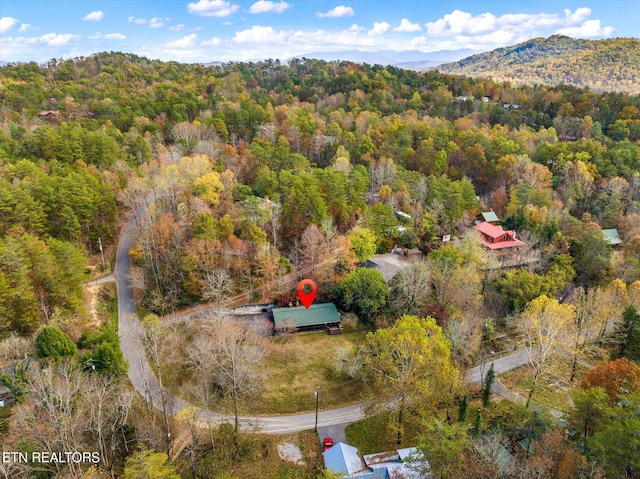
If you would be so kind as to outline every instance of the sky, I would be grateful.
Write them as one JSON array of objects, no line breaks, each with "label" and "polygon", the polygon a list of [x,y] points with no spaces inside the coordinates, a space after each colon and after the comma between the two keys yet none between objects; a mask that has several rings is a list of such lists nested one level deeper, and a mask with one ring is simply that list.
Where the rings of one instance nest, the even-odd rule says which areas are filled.
[{"label": "sky", "polygon": [[286,59],[307,53],[358,50],[432,51],[465,49],[485,51],[559,33],[578,38],[640,37],[640,0],[535,1],[519,0],[452,1],[444,0],[336,0],[260,0],[244,1],[222,0],[126,0],[0,0],[0,62],[45,62],[53,58],[74,58],[104,51],[122,51],[156,59],[186,62],[241,61],[269,59]]}]

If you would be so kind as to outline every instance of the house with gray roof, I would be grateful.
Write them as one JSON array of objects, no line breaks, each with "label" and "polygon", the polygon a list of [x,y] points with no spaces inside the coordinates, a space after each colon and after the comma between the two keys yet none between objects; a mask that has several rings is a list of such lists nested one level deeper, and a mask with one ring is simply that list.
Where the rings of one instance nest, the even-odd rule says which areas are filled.
[{"label": "house with gray roof", "polygon": [[346,478],[369,479],[432,479],[432,475],[428,461],[417,448],[413,447],[365,455],[361,457],[355,447],[339,442],[331,448],[323,453],[326,469],[341,474]]}]

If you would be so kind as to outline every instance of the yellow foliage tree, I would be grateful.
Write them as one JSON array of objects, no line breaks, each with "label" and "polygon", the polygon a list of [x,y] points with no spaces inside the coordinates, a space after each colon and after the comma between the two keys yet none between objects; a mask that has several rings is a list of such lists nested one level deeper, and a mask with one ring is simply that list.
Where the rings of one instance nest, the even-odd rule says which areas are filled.
[{"label": "yellow foliage tree", "polygon": [[200,177],[194,182],[194,188],[200,193],[200,197],[208,203],[213,206],[217,205],[220,200],[220,193],[224,190],[224,186],[220,179],[220,174],[214,171],[212,171]]},{"label": "yellow foliage tree", "polygon": [[366,374],[376,391],[377,397],[387,404],[392,401],[397,412],[397,443],[401,444],[404,413],[407,407],[431,411],[436,409],[439,404],[451,401],[451,393],[457,386],[458,371],[451,362],[450,346],[441,329],[432,317],[403,316],[391,327],[378,330],[374,333],[369,333],[365,339],[363,347]]},{"label": "yellow foliage tree", "polygon": [[528,303],[520,319],[520,328],[526,339],[526,350],[529,363],[533,370],[533,377],[526,405],[528,407],[540,377],[546,369],[550,359],[565,344],[567,332],[575,322],[576,309],[573,305],[561,304],[554,298],[550,298],[545,295],[542,295]]}]

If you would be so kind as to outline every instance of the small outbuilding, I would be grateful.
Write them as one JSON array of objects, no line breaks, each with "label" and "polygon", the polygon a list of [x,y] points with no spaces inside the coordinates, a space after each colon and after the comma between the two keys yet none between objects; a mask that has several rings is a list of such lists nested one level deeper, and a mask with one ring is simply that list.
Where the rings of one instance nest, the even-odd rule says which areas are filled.
[{"label": "small outbuilding", "polygon": [[622,242],[617,229],[606,229],[601,231],[605,240],[608,243],[613,246],[621,244]]},{"label": "small outbuilding", "polygon": [[490,211],[486,212],[483,212],[479,213],[476,217],[476,224],[481,224],[479,223],[486,222],[495,225],[497,225],[500,220],[494,211]]},{"label": "small outbuilding", "polygon": [[297,331],[304,331],[320,329],[324,329],[331,333],[337,333],[341,332],[341,319],[336,307],[333,303],[322,303],[318,304],[312,304],[308,309],[303,306],[275,308],[272,310],[274,321],[274,326],[276,331],[292,330]]}]

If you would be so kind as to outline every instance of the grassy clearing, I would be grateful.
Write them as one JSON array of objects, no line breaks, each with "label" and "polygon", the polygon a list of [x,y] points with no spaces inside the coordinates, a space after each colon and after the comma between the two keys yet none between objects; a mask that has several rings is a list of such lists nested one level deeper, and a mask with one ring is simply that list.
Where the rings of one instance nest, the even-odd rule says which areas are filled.
[{"label": "grassy clearing", "polygon": [[353,333],[330,336],[323,332],[291,335],[285,342],[272,342],[268,356],[264,364],[266,377],[264,389],[249,405],[249,413],[277,414],[310,411],[315,408],[315,387],[320,386],[320,408],[324,409],[337,407],[355,403],[365,399],[363,381],[351,378],[341,369],[340,358],[354,354],[364,338],[365,333]]},{"label": "grassy clearing", "polygon": [[[329,409],[353,404],[366,399],[366,391],[362,380],[349,377],[342,366],[341,358],[353,356],[362,342],[366,333],[360,332],[330,336],[323,332],[290,335],[286,338],[277,338],[269,343],[266,357],[260,366],[264,374],[263,387],[252,395],[242,399],[241,414],[288,414],[315,411],[315,399],[314,392],[317,385],[320,389],[319,409]],[[182,355],[194,336],[194,331],[178,324],[166,330],[166,335],[163,341],[162,378],[164,386],[182,398],[195,404],[200,404],[197,395],[199,378],[185,367]],[[225,408],[226,403],[217,400],[209,406],[213,409]],[[152,368],[157,372],[152,360]]]},{"label": "grassy clearing", "polygon": [[387,451],[401,447],[409,447],[418,444],[420,435],[423,429],[420,420],[416,417],[409,414],[404,422],[404,426],[403,437],[401,446],[396,445],[397,433],[394,423],[392,413],[386,413],[379,415],[370,417],[347,426],[345,430],[348,443],[358,448],[361,454],[367,454]]},{"label": "grassy clearing", "polygon": [[[572,408],[571,393],[580,383],[587,367],[578,365],[576,377],[573,382],[569,381],[572,364],[570,360],[559,356],[551,359],[551,364],[546,374],[539,378],[532,400],[545,406],[554,408],[568,413]],[[529,367],[522,367],[500,375],[499,379],[506,387],[526,397],[528,396],[531,386],[533,374]]]},{"label": "grassy clearing", "polygon": [[[212,450],[209,444],[205,444],[208,451],[203,453],[198,463],[199,477],[258,479],[276,478],[281,479],[315,479],[322,465],[321,450],[317,434],[309,431],[299,433],[279,436],[258,434],[241,434],[236,441],[231,440],[232,436],[221,437],[216,432],[216,448]],[[278,455],[278,444],[293,443],[300,449],[303,464],[298,464],[284,460]],[[177,465],[183,477],[191,477],[189,453],[184,451],[182,455],[177,461]]]}]

